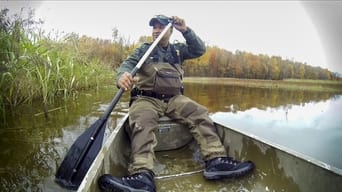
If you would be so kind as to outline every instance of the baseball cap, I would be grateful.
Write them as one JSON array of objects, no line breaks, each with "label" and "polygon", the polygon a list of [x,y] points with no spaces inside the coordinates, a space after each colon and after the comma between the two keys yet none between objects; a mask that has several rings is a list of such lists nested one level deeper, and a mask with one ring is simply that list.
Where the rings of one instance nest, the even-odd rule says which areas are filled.
[{"label": "baseball cap", "polygon": [[165,26],[166,25],[170,22],[171,22],[172,19],[171,18],[164,15],[156,15],[150,20],[149,25],[151,26],[155,26],[153,25],[157,22],[160,23],[160,24]]}]

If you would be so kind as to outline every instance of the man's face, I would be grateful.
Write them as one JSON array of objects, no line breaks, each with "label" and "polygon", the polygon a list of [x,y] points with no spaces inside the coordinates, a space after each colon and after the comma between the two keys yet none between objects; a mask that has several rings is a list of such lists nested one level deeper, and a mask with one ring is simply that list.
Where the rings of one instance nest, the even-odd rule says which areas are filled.
[{"label": "man's face", "polygon": [[[152,34],[153,40],[156,40],[157,38],[161,33],[166,26],[159,24],[161,23],[156,22],[153,27]],[[163,37],[160,42],[161,42],[165,43],[169,41],[171,34],[172,33],[171,28],[170,28]]]}]

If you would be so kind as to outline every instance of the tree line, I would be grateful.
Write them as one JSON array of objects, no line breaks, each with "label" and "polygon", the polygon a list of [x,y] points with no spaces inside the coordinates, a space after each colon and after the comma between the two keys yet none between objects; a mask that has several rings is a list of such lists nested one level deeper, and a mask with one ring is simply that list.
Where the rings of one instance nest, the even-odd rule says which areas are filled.
[{"label": "tree line", "polygon": [[[266,54],[255,54],[248,52],[237,50],[234,53],[216,46],[207,46],[207,50],[205,54],[198,58],[185,61],[183,66],[185,71],[186,76],[213,77],[226,77],[233,78],[256,79],[274,80],[291,79],[335,80],[340,79],[340,75],[325,68],[309,65],[309,64],[287,59],[284,59],[280,56],[270,56]],[[100,60],[102,64],[109,65],[113,70],[117,69],[124,60],[132,51],[143,43],[151,41],[151,37],[147,36],[143,36],[139,38],[138,42],[130,42],[118,34],[116,27],[113,31],[113,40],[105,40],[98,38],[94,38],[86,36],[80,36],[74,35],[73,40],[79,44],[79,49],[82,54],[82,57],[90,60],[95,59]]]},{"label": "tree line", "polygon": [[[216,46],[206,46],[207,50],[205,54],[198,58],[185,61],[184,68],[186,76],[213,77],[226,77],[233,78],[256,79],[274,80],[291,79],[335,80],[340,79],[340,74],[330,71],[325,68],[309,65],[309,64],[288,59],[284,59],[280,56],[270,56],[266,54],[254,54],[249,52],[237,50],[234,53]],[[118,33],[118,28],[113,28],[113,40],[106,40],[84,36],[73,35],[73,41],[78,43],[80,52],[82,53],[82,57],[90,60],[95,59],[100,60],[102,64],[109,65],[113,70],[117,69],[127,56],[136,48],[145,42],[149,42],[153,39],[149,36],[141,36],[137,42],[129,42],[123,36]]]},{"label": "tree line", "polygon": [[287,79],[303,79],[326,80],[331,80],[340,79],[339,74],[320,67],[315,67],[308,64],[288,59],[284,59],[280,56],[270,56],[266,54],[255,54],[248,52],[236,50],[235,53],[220,48],[216,46],[211,47],[207,47],[207,51],[202,57],[195,59],[186,62],[185,69],[186,74],[190,76],[222,77],[236,78],[253,79],[278,80]]}]

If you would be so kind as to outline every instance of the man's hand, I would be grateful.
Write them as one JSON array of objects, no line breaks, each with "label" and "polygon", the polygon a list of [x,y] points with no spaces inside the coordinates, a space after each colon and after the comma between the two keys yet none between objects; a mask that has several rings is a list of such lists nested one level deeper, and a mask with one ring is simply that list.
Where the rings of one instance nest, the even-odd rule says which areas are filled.
[{"label": "man's hand", "polygon": [[126,91],[132,88],[133,84],[137,82],[138,81],[138,77],[135,77],[133,78],[130,73],[126,72],[124,73],[123,73],[118,81],[118,85],[119,87],[124,89]]},{"label": "man's hand", "polygon": [[173,26],[179,31],[183,33],[186,31],[187,31],[187,27],[185,23],[184,19],[180,18],[176,16],[173,16],[172,18],[174,22]]}]

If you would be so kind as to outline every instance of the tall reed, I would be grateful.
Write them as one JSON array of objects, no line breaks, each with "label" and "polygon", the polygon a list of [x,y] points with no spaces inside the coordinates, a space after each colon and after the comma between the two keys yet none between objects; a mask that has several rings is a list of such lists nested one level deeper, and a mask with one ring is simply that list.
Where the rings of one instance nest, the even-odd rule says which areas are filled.
[{"label": "tall reed", "polygon": [[56,97],[75,97],[80,89],[85,89],[99,85],[104,78],[112,78],[110,74],[110,70],[100,63],[92,61],[86,61],[81,54],[79,54],[78,48],[72,35],[68,35],[63,39],[59,41],[49,39],[40,28],[41,23],[33,20],[33,14],[29,14],[28,18],[23,18],[19,15],[7,16],[9,10],[5,9],[0,11],[0,60],[0,118],[2,118],[8,109],[15,107],[23,103],[29,103],[37,99],[42,101],[45,107],[46,112],[48,104],[53,103]]}]

